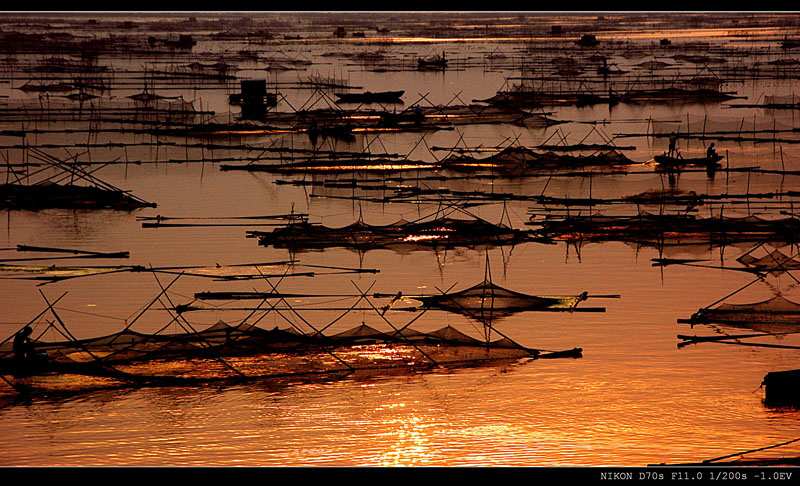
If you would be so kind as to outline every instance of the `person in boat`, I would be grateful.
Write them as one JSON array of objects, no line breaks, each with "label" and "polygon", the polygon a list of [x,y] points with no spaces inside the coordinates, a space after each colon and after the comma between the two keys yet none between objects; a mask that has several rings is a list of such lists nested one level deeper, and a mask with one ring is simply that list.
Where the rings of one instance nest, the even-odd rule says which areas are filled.
[{"label": "person in boat", "polygon": [[707,154],[706,155],[708,159],[712,159],[717,156],[716,150],[714,148],[715,143],[714,145],[713,141],[709,146],[707,150]]},{"label": "person in boat", "polygon": [[13,349],[15,361],[18,364],[22,365],[33,359],[33,345],[30,336],[33,331],[30,326],[26,326],[15,335],[13,343]]},{"label": "person in boat", "polygon": [[677,151],[676,147],[677,139],[676,135],[673,131],[669,137],[669,141],[668,156],[672,157],[677,155]]}]

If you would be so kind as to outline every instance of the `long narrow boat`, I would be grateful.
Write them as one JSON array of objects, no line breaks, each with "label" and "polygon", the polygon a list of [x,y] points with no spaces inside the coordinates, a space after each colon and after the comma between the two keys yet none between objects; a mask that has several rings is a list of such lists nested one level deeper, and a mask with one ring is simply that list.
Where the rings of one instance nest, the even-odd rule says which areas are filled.
[{"label": "long narrow boat", "polygon": [[401,98],[405,92],[401,90],[402,91],[390,91],[372,92],[368,91],[359,93],[336,93],[335,95],[338,99],[339,102],[350,103],[403,103]]},{"label": "long narrow boat", "polygon": [[719,163],[724,157],[720,155],[715,155],[711,157],[686,158],[678,157],[672,157],[665,154],[654,156],[655,162],[659,164],[659,167],[665,170],[674,170],[686,167],[699,167],[709,169],[709,170],[721,167]]}]

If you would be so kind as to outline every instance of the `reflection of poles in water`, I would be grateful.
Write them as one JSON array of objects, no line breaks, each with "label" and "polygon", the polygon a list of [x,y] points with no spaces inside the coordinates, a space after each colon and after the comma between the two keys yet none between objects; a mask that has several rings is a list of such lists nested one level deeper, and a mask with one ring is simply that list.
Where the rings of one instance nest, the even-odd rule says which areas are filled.
[{"label": "reflection of poles in water", "polygon": [[713,180],[715,173],[717,164],[715,159],[717,154],[714,148],[714,143],[712,142],[709,146],[707,150],[706,172],[709,178]]},{"label": "reflection of poles in water", "polygon": [[316,120],[312,119],[308,128],[307,133],[312,146],[316,147],[317,137],[318,139],[319,132]]},{"label": "reflection of poles in water", "polygon": [[619,103],[620,99],[619,96],[615,95],[613,90],[613,86],[609,81],[608,92],[608,96],[609,110],[618,103]]}]

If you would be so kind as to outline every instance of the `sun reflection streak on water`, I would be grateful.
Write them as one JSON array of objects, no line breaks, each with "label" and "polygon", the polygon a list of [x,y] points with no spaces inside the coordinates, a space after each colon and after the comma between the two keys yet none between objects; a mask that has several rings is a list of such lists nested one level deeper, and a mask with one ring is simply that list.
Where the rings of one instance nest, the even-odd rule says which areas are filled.
[{"label": "sun reflection streak on water", "polygon": [[403,410],[394,413],[394,409],[407,407],[405,403],[395,403],[382,407],[381,415],[390,415],[382,420],[388,430],[383,433],[384,440],[393,445],[379,453],[379,463],[383,466],[422,466],[427,465],[434,454],[430,449],[430,441],[427,434],[430,428],[437,426],[427,423],[424,416]]},{"label": "sun reflection streak on water", "polygon": [[[757,27],[737,28],[731,25],[731,28],[680,28],[670,29],[654,28],[646,30],[636,30],[614,29],[596,34],[597,40],[654,40],[668,37],[676,39],[709,39],[730,37],[733,31],[740,37],[751,36],[775,37],[784,35],[785,29],[778,27]],[[479,43],[490,42],[494,43],[547,41],[552,42],[573,42],[574,38],[562,35],[558,36],[544,35],[527,36],[523,35],[507,36],[482,36],[472,37],[468,35],[453,37],[394,36],[388,37],[375,37],[367,39],[346,39],[352,42],[362,44],[428,44]]]}]

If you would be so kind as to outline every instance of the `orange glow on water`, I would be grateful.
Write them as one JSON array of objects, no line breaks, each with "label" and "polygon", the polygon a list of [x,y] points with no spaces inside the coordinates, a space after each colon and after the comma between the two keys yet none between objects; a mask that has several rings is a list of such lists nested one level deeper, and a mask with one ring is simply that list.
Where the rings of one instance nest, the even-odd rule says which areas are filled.
[{"label": "orange glow on water", "polygon": [[411,235],[404,238],[403,241],[409,242],[424,241],[443,240],[449,238],[449,235]]},{"label": "orange glow on water", "polygon": [[351,131],[355,133],[361,133],[382,132],[397,132],[402,131],[397,128],[385,127],[361,127],[359,128],[353,128]]},{"label": "orange glow on water", "polygon": [[377,164],[373,165],[367,164],[362,165],[347,165],[325,166],[308,166],[308,170],[321,171],[388,171],[411,170],[434,170],[439,168],[438,166],[434,166],[431,164]]},{"label": "orange glow on water", "polygon": [[[597,31],[596,38],[601,41],[613,39],[618,40],[643,40],[650,39],[657,40],[665,37],[685,39],[694,38],[719,38],[730,37],[732,33],[742,36],[770,36],[781,35],[785,30],[777,27],[754,27],[740,28],[733,25],[729,28],[691,28],[632,30],[625,30]],[[360,43],[419,44],[494,43],[546,41],[558,41],[570,43],[574,41],[576,37],[563,34],[559,36],[553,36],[549,34],[538,35],[490,36],[431,37],[403,36],[362,38],[347,40]]]},{"label": "orange glow on water", "polygon": [[239,130],[217,130],[213,131],[203,132],[204,134],[215,135],[240,135],[271,134],[277,134],[292,133],[296,132],[295,130],[265,129],[241,129]]}]

